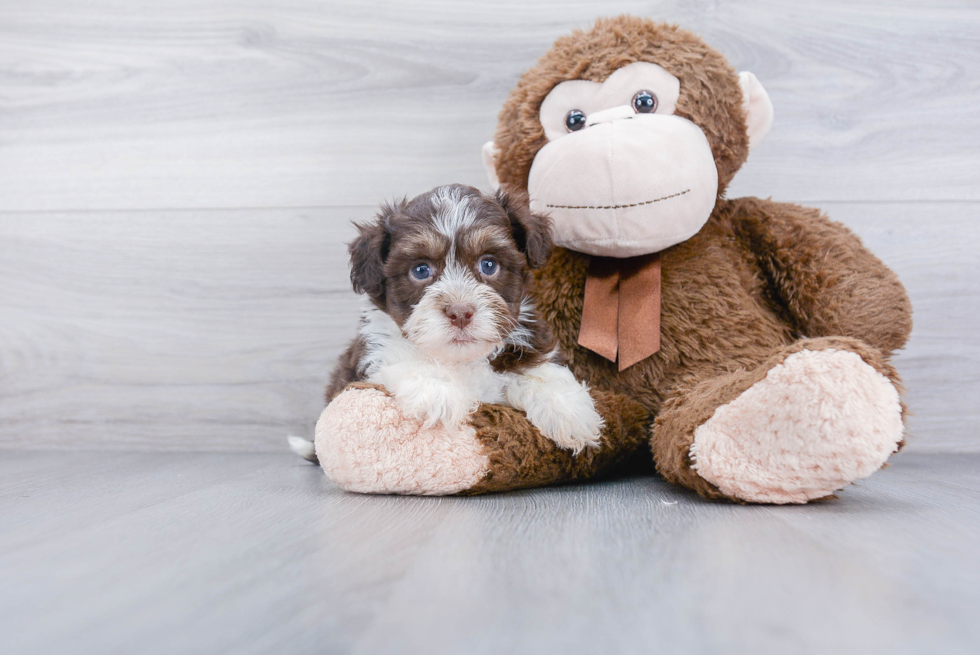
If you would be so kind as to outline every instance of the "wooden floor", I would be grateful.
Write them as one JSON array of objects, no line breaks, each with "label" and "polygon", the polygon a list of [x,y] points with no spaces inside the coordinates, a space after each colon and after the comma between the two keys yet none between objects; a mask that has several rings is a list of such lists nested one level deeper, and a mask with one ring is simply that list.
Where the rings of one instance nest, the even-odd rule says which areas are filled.
[{"label": "wooden floor", "polygon": [[707,503],[652,476],[475,498],[376,497],[340,492],[318,469],[288,454],[71,453],[9,453],[0,462],[0,651],[7,655],[50,653],[412,653],[423,654],[568,653],[837,653],[976,653],[980,638],[980,455],[899,454],[890,468],[823,504],[784,508]]},{"label": "wooden floor", "polygon": [[[0,654],[104,653],[980,653],[980,116],[980,5],[974,0],[828,0],[810,4],[786,0],[501,0],[314,0],[0,1]],[[707,504],[651,476],[471,499],[382,498],[343,494],[317,470],[285,452],[286,433],[312,434],[329,368],[353,332],[359,307],[347,280],[345,242],[381,201],[454,181],[486,187],[480,153],[508,91],[557,36],[622,12],[672,21],[698,32],[740,69],[756,72],[776,106],[773,130],[734,179],[729,196],[757,195],[821,208],[850,227],[904,280],[916,309],[912,341],[896,358],[911,412],[908,448],[886,469],[827,503],[785,508]]]}]

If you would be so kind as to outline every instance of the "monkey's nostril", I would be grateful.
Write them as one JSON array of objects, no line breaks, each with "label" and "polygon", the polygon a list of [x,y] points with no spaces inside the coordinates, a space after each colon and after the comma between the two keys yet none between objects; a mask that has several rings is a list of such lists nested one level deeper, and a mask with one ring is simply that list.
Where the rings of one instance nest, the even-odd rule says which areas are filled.
[{"label": "monkey's nostril", "polygon": [[475,306],[468,304],[454,303],[449,305],[445,308],[445,312],[451,323],[456,327],[461,329],[466,327],[471,321],[475,311]]}]

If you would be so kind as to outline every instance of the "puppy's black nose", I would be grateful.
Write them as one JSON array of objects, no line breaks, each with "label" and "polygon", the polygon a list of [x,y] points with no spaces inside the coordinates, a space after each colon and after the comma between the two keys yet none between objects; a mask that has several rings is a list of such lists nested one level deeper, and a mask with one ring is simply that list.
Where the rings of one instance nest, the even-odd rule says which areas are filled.
[{"label": "puppy's black nose", "polygon": [[453,325],[460,329],[464,329],[471,321],[475,310],[474,305],[458,303],[454,303],[449,305],[445,308],[445,312]]}]

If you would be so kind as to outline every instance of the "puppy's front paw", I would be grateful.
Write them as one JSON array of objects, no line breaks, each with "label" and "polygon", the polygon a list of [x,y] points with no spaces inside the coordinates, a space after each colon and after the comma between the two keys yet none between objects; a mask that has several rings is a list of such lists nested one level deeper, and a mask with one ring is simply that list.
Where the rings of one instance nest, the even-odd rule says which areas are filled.
[{"label": "puppy's front paw", "polygon": [[554,364],[545,364],[517,380],[508,389],[508,401],[512,406],[524,410],[529,421],[539,429],[541,433],[561,447],[569,449],[577,454],[587,447],[598,447],[604,422],[596,411],[593,400],[584,386],[576,381],[568,369]]},{"label": "puppy's front paw", "polygon": [[399,385],[393,392],[395,399],[403,413],[422,422],[424,428],[431,428],[440,423],[448,427],[455,427],[461,424],[475,408],[475,403],[466,397],[457,386],[445,381],[429,378],[414,378]]},{"label": "puppy's front paw", "polygon": [[600,444],[601,432],[604,422],[602,418],[595,410],[591,397],[582,389],[582,398],[576,402],[566,402],[570,399],[564,395],[553,397],[550,402],[547,398],[536,398],[527,405],[526,413],[529,421],[537,427],[543,435],[555,442],[558,446],[569,449],[577,454],[587,447],[596,447]]}]

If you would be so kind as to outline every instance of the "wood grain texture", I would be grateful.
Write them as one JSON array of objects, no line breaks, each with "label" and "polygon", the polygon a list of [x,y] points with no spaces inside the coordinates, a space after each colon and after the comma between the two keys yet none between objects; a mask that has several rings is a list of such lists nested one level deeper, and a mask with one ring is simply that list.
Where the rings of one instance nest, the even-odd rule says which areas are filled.
[{"label": "wood grain texture", "polygon": [[[7,215],[0,222],[0,300],[6,319],[0,323],[0,380],[7,402],[0,403],[0,447],[198,450],[280,450],[286,433],[309,434],[322,406],[322,390],[333,362],[353,335],[361,303],[349,287],[344,242],[352,236],[351,220],[370,217],[375,207],[330,209]],[[906,281],[915,309],[915,327],[909,347],[896,360],[908,386],[912,412],[910,448],[928,450],[980,450],[976,426],[980,418],[980,333],[975,329],[980,293],[980,226],[973,203],[833,203],[823,209],[850,226]]]},{"label": "wood grain texture", "polygon": [[354,333],[360,304],[350,288],[344,242],[351,234],[349,218],[367,219],[374,209],[86,214],[32,215],[0,220],[0,297],[7,319],[0,323],[0,379],[9,402],[0,404],[0,441],[17,446],[55,445],[179,449],[278,449],[286,429],[309,435],[323,403],[323,389],[334,359]]},{"label": "wood grain texture", "polygon": [[396,654],[597,653],[922,653],[967,654],[980,648],[976,611],[980,603],[980,455],[900,454],[890,468],[841,493],[839,500],[801,507],[738,506],[708,503],[657,478],[637,478],[472,498],[375,497],[340,492],[314,467],[289,454],[11,453],[0,458],[0,648],[7,655],[43,653],[387,653]]},{"label": "wood grain texture", "polygon": [[790,3],[784,0],[698,2],[612,1],[481,2],[476,0],[291,2],[104,0],[77,4],[54,0],[25,3],[9,0],[0,5],[0,111],[4,143],[0,151],[0,210],[43,210],[310,206],[372,204],[388,194],[412,194],[449,181],[484,184],[478,148],[491,137],[500,105],[515,81],[560,34],[589,25],[596,16],[626,12],[673,21],[700,33],[740,69],[752,69],[772,94],[777,124],[732,188],[734,195],[772,194],[801,201],[844,200],[978,200],[980,61],[980,9],[975,2],[852,2]]},{"label": "wood grain texture", "polygon": [[331,363],[354,330],[358,302],[348,288],[343,242],[352,236],[348,221],[371,217],[379,201],[451,181],[484,184],[478,148],[492,134],[498,109],[512,85],[558,35],[589,24],[596,15],[624,12],[672,20],[698,32],[740,67],[758,73],[776,105],[776,126],[736,178],[729,195],[752,194],[815,205],[854,228],[898,272],[914,297],[916,329],[898,364],[909,385],[913,450],[980,450],[980,345],[978,341],[980,266],[980,112],[980,8],[973,2],[832,2],[804,5],[783,0],[700,2],[499,2],[294,1],[274,4],[237,0],[169,3],[42,0],[30,3],[0,2],[0,448],[279,450],[284,432],[311,433]]}]

